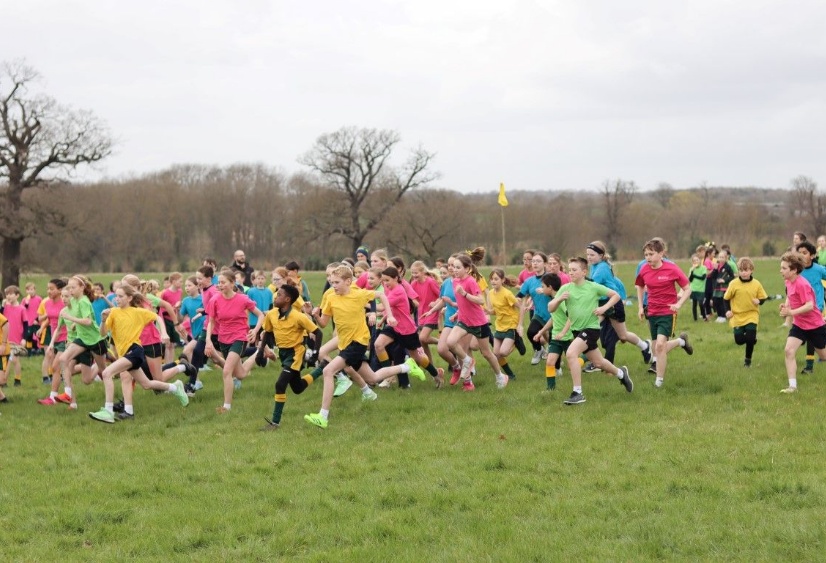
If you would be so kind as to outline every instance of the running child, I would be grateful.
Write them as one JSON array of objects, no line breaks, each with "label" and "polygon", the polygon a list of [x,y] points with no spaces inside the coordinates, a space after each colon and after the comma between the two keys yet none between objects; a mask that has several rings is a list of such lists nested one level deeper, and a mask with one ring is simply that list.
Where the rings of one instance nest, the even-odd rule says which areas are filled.
[{"label": "running child", "polygon": [[[615,291],[587,279],[588,269],[588,261],[583,257],[574,257],[569,260],[568,273],[571,279],[570,283],[561,286],[549,306],[550,313],[554,314],[562,303],[566,303],[570,322],[570,328],[573,332],[573,339],[566,352],[566,357],[571,374],[573,386],[572,394],[563,404],[572,405],[584,403],[586,400],[582,390],[580,355],[585,354],[586,358],[598,368],[607,374],[615,376],[630,394],[634,389],[627,366],[617,367],[603,357],[597,345],[600,333],[600,317],[620,300],[619,294]],[[601,298],[608,298],[602,306],[597,306]]]},{"label": "running child", "polygon": [[304,339],[307,334],[312,334],[318,328],[307,316],[293,308],[293,303],[300,297],[297,287],[285,284],[277,292],[274,303],[275,307],[264,316],[263,333],[258,354],[269,359],[276,359],[273,347],[278,347],[278,356],[282,365],[282,371],[275,384],[274,407],[271,420],[265,418],[267,425],[261,430],[273,430],[279,427],[287,397],[286,392],[288,385],[296,395],[303,393],[318,377],[312,374],[300,375],[305,351]]},{"label": "running child", "polygon": [[507,356],[514,350],[516,339],[522,335],[523,327],[519,322],[519,315],[520,305],[517,299],[507,287],[515,287],[519,285],[518,278],[506,275],[502,269],[496,268],[489,275],[490,289],[489,296],[492,308],[487,312],[495,316],[495,320],[493,336],[494,340],[493,352],[496,357],[501,370],[512,380],[516,377],[507,360]]},{"label": "running child", "polygon": [[706,268],[703,264],[701,256],[695,253],[692,257],[692,266],[689,272],[688,278],[690,283],[692,306],[692,315],[695,322],[698,320],[698,309],[703,321],[707,323],[708,319],[704,306],[706,281],[708,272]]},{"label": "running child", "polygon": [[183,383],[179,380],[174,383],[166,383],[149,379],[141,368],[144,359],[143,347],[140,342],[140,336],[146,324],[157,323],[163,341],[169,340],[164,326],[156,313],[144,308],[145,297],[131,286],[125,283],[115,291],[117,308],[105,310],[103,314],[104,323],[100,328],[101,337],[110,334],[118,354],[118,359],[108,366],[101,375],[104,384],[105,400],[103,408],[98,411],[88,413],[91,419],[106,423],[114,423],[116,419],[114,411],[114,376],[121,374],[121,384],[124,401],[124,412],[119,414],[119,419],[126,420],[134,417],[132,380],[136,382],[146,389],[165,391],[175,395],[184,407],[188,405],[189,400],[185,392]]},{"label": "running child", "polygon": [[[646,320],[646,312],[643,307],[643,291],[647,292],[647,316],[651,337],[654,343],[656,374],[655,386],[660,388],[663,384],[667,365],[667,354],[675,348],[682,347],[687,354],[693,354],[693,348],[690,343],[686,332],[681,332],[679,338],[668,340],[673,336],[678,311],[691,294],[688,279],[675,263],[664,260],[665,246],[661,239],[656,238],[648,241],[643,248],[646,263],[640,270],[635,281],[639,305],[638,315],[641,321]],[[679,293],[674,286],[680,287]]]},{"label": "running child", "polygon": [[425,377],[419,368],[411,359],[399,365],[382,368],[374,372],[364,359],[370,339],[365,310],[377,296],[381,301],[386,314],[386,323],[391,327],[397,324],[385,294],[354,287],[352,270],[347,265],[340,265],[331,272],[330,281],[333,292],[329,294],[321,312],[317,309],[313,312],[318,325],[323,329],[332,319],[335,323],[338,340],[339,355],[330,361],[323,369],[324,382],[321,408],[319,412],[305,415],[305,420],[309,423],[324,429],[328,428],[328,420],[334,392],[334,376],[340,371],[344,370],[362,390],[362,401],[375,401],[378,395],[367,384],[376,384],[388,377],[402,373],[409,373],[419,369],[418,377]]},{"label": "running child", "polygon": [[725,300],[730,302],[730,307],[726,314],[734,333],[734,340],[737,345],[745,345],[745,356],[744,367],[750,367],[752,363],[752,355],[757,339],[757,332],[759,320],[759,306],[769,299],[761,283],[752,277],[754,269],[754,262],[749,257],[743,257],[738,260],[737,266],[739,271],[738,278],[732,281],[724,296]]},{"label": "running child", "polygon": [[12,285],[4,289],[5,299],[3,309],[3,314],[6,318],[9,326],[8,342],[11,351],[8,357],[9,366],[3,366],[10,371],[14,367],[14,386],[18,387],[22,385],[21,378],[21,366],[19,358],[19,353],[26,354],[25,341],[25,336],[27,320],[26,310],[20,303],[21,292],[17,286]]},{"label": "running child", "polygon": [[816,304],[815,292],[811,285],[801,274],[804,268],[804,261],[798,252],[785,252],[781,258],[780,271],[785,283],[787,296],[785,301],[780,307],[780,316],[791,320],[792,324],[784,348],[785,365],[788,379],[788,386],[780,392],[788,394],[797,392],[797,373],[796,352],[804,342],[811,342],[821,360],[826,360],[826,322]]},{"label": "running child", "polygon": [[[549,332],[548,355],[546,359],[546,390],[553,391],[556,387],[556,378],[562,374],[562,367],[557,368],[558,361],[567,351],[573,339],[573,334],[570,329],[571,321],[568,315],[567,303],[563,301],[559,305],[549,321],[543,327],[534,338],[539,339]],[[552,299],[556,296],[562,284],[558,274],[551,273],[543,275],[543,284],[550,289],[549,293]]]},{"label": "running child", "polygon": [[27,348],[32,355],[42,353],[42,349],[39,345],[36,335],[40,325],[38,321],[38,309],[43,299],[37,293],[36,285],[32,282],[28,282],[25,286],[26,295],[23,299],[22,304],[26,310],[26,321],[27,323],[25,335]]}]

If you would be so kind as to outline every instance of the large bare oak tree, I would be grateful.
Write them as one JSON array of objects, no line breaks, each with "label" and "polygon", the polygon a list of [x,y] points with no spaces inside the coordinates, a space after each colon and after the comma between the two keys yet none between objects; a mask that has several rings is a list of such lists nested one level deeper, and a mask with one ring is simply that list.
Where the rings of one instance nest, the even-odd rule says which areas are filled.
[{"label": "large bare oak tree", "polygon": [[21,61],[5,62],[0,69],[0,237],[2,241],[2,286],[18,285],[21,265],[21,246],[25,239],[49,232],[49,228],[62,220],[58,211],[31,193],[68,180],[78,166],[96,162],[111,154],[112,140],[105,124],[88,111],[77,110],[60,105],[51,97],[41,93],[30,93],[30,88],[38,83],[39,75],[35,70]]},{"label": "large bare oak tree", "polygon": [[367,234],[374,230],[392,207],[409,191],[428,184],[438,178],[438,174],[428,169],[434,155],[420,147],[412,151],[407,161],[398,169],[394,169],[388,162],[395,147],[401,141],[397,131],[349,127],[345,127],[337,131],[320,136],[311,150],[299,158],[299,162],[307,166],[321,177],[323,182],[343,197],[338,201],[329,202],[328,207],[337,206],[335,217],[329,224],[328,234],[340,234],[351,241],[353,253],[361,245]]}]

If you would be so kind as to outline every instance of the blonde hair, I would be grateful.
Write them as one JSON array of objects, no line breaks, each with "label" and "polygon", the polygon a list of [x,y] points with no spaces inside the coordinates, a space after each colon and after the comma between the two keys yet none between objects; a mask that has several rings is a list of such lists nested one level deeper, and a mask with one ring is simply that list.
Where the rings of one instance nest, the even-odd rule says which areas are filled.
[{"label": "blonde hair", "polygon": [[347,265],[341,264],[331,272],[331,274],[339,277],[343,280],[353,279],[353,273],[351,268]]}]

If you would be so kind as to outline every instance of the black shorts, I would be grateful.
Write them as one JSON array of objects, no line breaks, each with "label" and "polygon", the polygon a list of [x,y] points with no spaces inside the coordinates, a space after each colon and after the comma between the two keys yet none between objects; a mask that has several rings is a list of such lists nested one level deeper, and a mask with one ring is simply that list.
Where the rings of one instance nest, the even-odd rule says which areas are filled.
[{"label": "black shorts", "polygon": [[581,331],[574,331],[573,333],[575,338],[578,338],[586,342],[586,353],[591,351],[597,349],[600,332],[600,327],[590,329],[585,329]]},{"label": "black shorts", "polygon": [[127,368],[128,371],[136,370],[141,368],[144,362],[145,357],[144,348],[138,344],[133,344],[126,352],[123,357],[124,358],[130,361],[130,367]]},{"label": "black shorts", "polygon": [[156,343],[144,346],[143,345],[144,354],[146,358],[163,358],[163,345],[160,343]]},{"label": "black shorts", "polygon": [[407,335],[400,335],[393,327],[385,326],[380,332],[380,334],[392,338],[395,343],[407,350],[415,350],[421,347],[421,344],[419,336],[417,332]]},{"label": "black shorts", "polygon": [[793,324],[787,336],[795,338],[812,345],[816,349],[822,349],[826,348],[826,325],[813,329],[805,330]]},{"label": "black shorts", "polygon": [[626,314],[624,302],[620,300],[605,312],[604,317],[610,319],[618,321],[616,322],[624,323],[626,320]]},{"label": "black shorts", "polygon": [[363,363],[365,354],[367,350],[367,346],[356,342],[351,342],[346,348],[340,350],[339,354],[345,361],[346,365],[351,367],[355,370],[358,370]]}]

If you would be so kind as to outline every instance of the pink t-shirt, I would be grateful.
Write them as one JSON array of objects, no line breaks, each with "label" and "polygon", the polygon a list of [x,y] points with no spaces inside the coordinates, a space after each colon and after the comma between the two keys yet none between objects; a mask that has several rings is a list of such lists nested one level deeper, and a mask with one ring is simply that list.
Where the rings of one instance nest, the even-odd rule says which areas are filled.
[{"label": "pink t-shirt", "polygon": [[528,268],[524,269],[519,273],[518,278],[520,285],[524,283],[527,279],[535,275],[534,271]]},{"label": "pink t-shirt", "polygon": [[682,288],[689,284],[688,279],[678,266],[672,262],[663,262],[660,268],[654,269],[647,263],[642,266],[634,285],[646,288],[648,295],[648,316],[666,316],[674,314],[670,306],[677,303],[677,290],[675,284]]},{"label": "pink t-shirt", "polygon": [[368,280],[369,272],[363,272],[358,278],[355,283],[356,286],[362,289],[368,289]]},{"label": "pink t-shirt", "polygon": [[246,341],[249,329],[248,312],[256,308],[255,302],[247,296],[241,293],[234,293],[232,297],[228,298],[219,293],[211,299],[206,309],[209,316],[217,325],[216,329],[219,342],[223,344],[231,344],[237,341]]},{"label": "pink t-shirt", "polygon": [[810,330],[818,328],[824,325],[824,320],[821,312],[817,307],[817,305],[814,291],[810,283],[803,276],[798,276],[793,282],[788,280],[785,281],[789,306],[792,309],[799,308],[809,301],[813,302],[814,308],[810,311],[793,317],[793,324],[803,330]]},{"label": "pink t-shirt", "polygon": [[[56,330],[60,312],[65,306],[64,302],[59,298],[56,300],[46,299],[44,305],[49,325],[52,332]],[[60,342],[65,340],[67,336],[67,330],[64,324],[59,331],[56,342]]]},{"label": "pink t-shirt", "polygon": [[410,284],[410,283],[403,279],[400,279],[399,283],[404,289],[408,297],[412,300],[418,300],[419,296]]},{"label": "pink t-shirt", "polygon": [[572,282],[570,276],[566,273],[561,271],[557,274],[561,280],[561,284],[564,285]]},{"label": "pink t-shirt", "polygon": [[419,295],[419,326],[438,323],[438,312],[426,317],[421,316],[421,313],[429,310],[434,302],[439,299],[440,287],[432,277],[426,275],[424,283],[415,280],[411,282],[411,286],[415,292]]},{"label": "pink t-shirt", "polygon": [[[162,292],[161,297],[164,301],[168,302],[174,308],[179,307],[181,301],[183,296],[183,290],[181,289],[176,291],[171,289],[167,289]],[[162,310],[161,315],[164,319],[168,319],[169,315],[166,310]]]},{"label": "pink t-shirt", "polygon": [[410,309],[410,303],[407,294],[401,284],[397,284],[394,288],[390,289],[384,285],[384,292],[389,302],[391,311],[397,322],[397,324],[394,328],[397,333],[401,335],[408,335],[416,332],[416,327],[413,321]]},{"label": "pink t-shirt", "polygon": [[26,310],[27,317],[26,319],[30,327],[38,324],[38,316],[37,311],[42,301],[42,297],[35,295],[30,298],[27,297],[23,299],[23,305]]},{"label": "pink t-shirt", "polygon": [[9,327],[8,336],[8,341],[19,344],[23,341],[24,329],[24,324],[26,321],[26,309],[21,305],[19,304],[14,306],[6,305],[3,310],[3,315],[7,318]]},{"label": "pink t-shirt", "polygon": [[486,325],[488,321],[483,309],[481,305],[472,302],[465,296],[460,294],[457,290],[460,286],[470,295],[478,296],[482,293],[477,282],[472,276],[469,275],[462,279],[454,278],[453,282],[455,297],[458,307],[458,321],[469,327],[476,327]]}]

